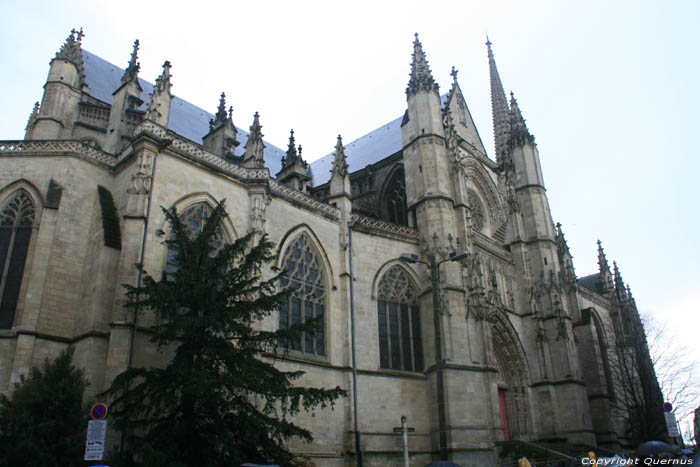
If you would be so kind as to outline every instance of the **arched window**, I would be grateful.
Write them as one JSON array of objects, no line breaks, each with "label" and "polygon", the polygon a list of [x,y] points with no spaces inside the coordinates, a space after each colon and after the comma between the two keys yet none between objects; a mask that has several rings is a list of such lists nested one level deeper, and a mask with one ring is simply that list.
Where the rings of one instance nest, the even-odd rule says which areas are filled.
[{"label": "arched window", "polygon": [[15,312],[18,301],[27,253],[30,241],[32,228],[35,218],[35,207],[28,193],[24,189],[19,189],[0,210],[0,270],[2,274],[0,282],[0,329],[8,329],[12,327]]},{"label": "arched window", "polygon": [[384,209],[388,220],[395,223],[407,226],[408,221],[404,171],[398,169],[387,184],[384,193]]},{"label": "arched window", "polygon": [[[202,232],[207,219],[212,212],[212,208],[207,204],[202,202],[193,205],[184,210],[179,216],[180,220],[186,227],[189,232],[190,237],[193,238]],[[171,276],[178,269],[177,256],[177,251],[174,246],[168,245],[165,271],[167,276]],[[225,237],[223,232],[219,230],[212,240],[212,245],[215,252],[222,248],[225,243]]]},{"label": "arched window", "polygon": [[286,249],[283,257],[282,266],[286,271],[281,277],[280,286],[293,290],[286,301],[281,304],[279,314],[279,324],[281,329],[286,329],[295,324],[307,322],[314,318],[318,319],[316,333],[304,333],[298,341],[290,343],[290,349],[305,353],[320,356],[326,356],[325,333],[325,308],[326,298],[324,270],[320,257],[306,233],[302,233]]},{"label": "arched window", "polygon": [[419,305],[417,299],[416,289],[406,271],[399,266],[392,266],[381,279],[378,288],[378,327],[380,354],[380,367],[385,368],[412,371],[423,371],[423,361]]}]

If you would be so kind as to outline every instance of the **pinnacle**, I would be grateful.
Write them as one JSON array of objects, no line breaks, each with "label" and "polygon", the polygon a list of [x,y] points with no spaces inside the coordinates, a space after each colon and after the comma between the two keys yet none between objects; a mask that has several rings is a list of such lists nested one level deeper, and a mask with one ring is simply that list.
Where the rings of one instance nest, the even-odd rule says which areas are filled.
[{"label": "pinnacle", "polygon": [[170,62],[166,60],[162,66],[163,70],[161,74],[156,80],[154,88],[154,93],[157,92],[170,91],[171,84],[170,81],[171,76],[170,71],[171,66]]},{"label": "pinnacle", "polygon": [[507,143],[509,139],[510,131],[510,118],[508,105],[499,74],[496,65],[490,41],[487,35],[487,41],[486,43],[488,51],[490,78],[492,111],[496,156],[496,160],[499,164],[507,150]]},{"label": "pinnacle", "polygon": [[127,69],[121,79],[122,84],[132,81],[138,78],[138,73],[140,69],[140,64],[138,61],[138,51],[140,43],[138,39],[136,39],[133,44],[133,48]]},{"label": "pinnacle", "polygon": [[338,135],[337,141],[335,149],[333,166],[331,170],[333,174],[337,174],[343,178],[348,172],[348,167],[347,158],[345,153],[341,135]]},{"label": "pinnacle", "polygon": [[231,118],[232,114],[232,107],[229,108],[229,112],[227,114],[226,107],[226,97],[223,91],[220,96],[220,99],[215,117],[215,118],[210,120],[210,131],[224,123]]},{"label": "pinnacle", "polygon": [[55,59],[63,59],[72,63],[77,67],[81,83],[84,82],[84,73],[82,51],[82,38],[85,36],[82,26],[79,31],[73,28],[58,52],[56,54]]},{"label": "pinnacle", "polygon": [[526,124],[518,105],[517,101],[514,96],[514,94],[511,90],[510,112],[511,116],[510,118],[511,122],[511,130],[515,133],[529,134]]},{"label": "pinnacle", "polygon": [[249,128],[249,133],[245,148],[245,153],[244,157],[245,161],[252,160],[254,167],[264,167],[264,151],[265,147],[263,141],[263,135],[261,131],[262,127],[259,121],[259,115],[257,110],[254,115],[254,119],[252,124]]},{"label": "pinnacle", "polygon": [[415,94],[421,90],[434,91],[439,94],[439,86],[434,80],[431,73],[426,56],[422,48],[422,45],[418,37],[418,33],[415,33],[414,48],[412,59],[410,78],[406,92],[408,94]]}]

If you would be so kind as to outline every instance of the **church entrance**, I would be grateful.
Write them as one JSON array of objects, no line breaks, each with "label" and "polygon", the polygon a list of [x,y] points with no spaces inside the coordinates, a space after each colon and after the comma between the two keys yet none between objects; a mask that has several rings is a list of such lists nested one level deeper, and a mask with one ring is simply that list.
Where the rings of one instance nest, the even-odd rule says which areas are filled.
[{"label": "church entrance", "polygon": [[527,363],[518,337],[507,318],[503,314],[496,312],[491,315],[491,326],[493,345],[493,354],[498,372],[498,400],[501,425],[505,439],[529,439],[532,432],[531,413],[529,400]]}]

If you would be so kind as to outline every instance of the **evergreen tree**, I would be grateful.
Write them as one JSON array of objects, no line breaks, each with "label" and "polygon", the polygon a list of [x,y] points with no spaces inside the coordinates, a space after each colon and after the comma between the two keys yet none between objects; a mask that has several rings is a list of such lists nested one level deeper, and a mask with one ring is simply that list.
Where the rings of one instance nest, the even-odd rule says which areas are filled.
[{"label": "evergreen tree", "polygon": [[84,452],[88,409],[82,405],[83,393],[88,384],[81,371],[71,364],[72,350],[65,350],[53,361],[45,360],[41,368],[31,368],[28,378],[23,378],[15,386],[10,398],[0,394],[0,466],[5,467],[26,466],[30,467],[49,466],[66,467],[80,465]]},{"label": "evergreen tree", "polygon": [[289,464],[293,458],[282,443],[294,437],[310,441],[313,437],[309,431],[290,422],[285,417],[318,407],[332,406],[337,398],[346,395],[342,388],[324,389],[298,387],[293,384],[304,373],[299,371],[282,371],[273,365],[271,355],[299,338],[302,332],[313,332],[313,322],[278,331],[263,331],[255,324],[276,310],[288,293],[277,289],[279,274],[268,280],[262,280],[263,269],[272,259],[273,244],[264,236],[255,244],[251,233],[229,245],[221,243],[221,222],[226,213],[221,201],[209,215],[200,233],[194,235],[175,210],[164,211],[173,232],[166,244],[176,252],[176,267],[157,280],[145,273],[141,287],[127,286],[128,308],[154,311],[160,323],[153,328],[152,341],[161,352],[167,350],[175,356],[162,368],[131,368],[117,377],[106,393],[111,397],[110,418],[125,435],[127,464],[155,466],[235,466],[245,462]]}]

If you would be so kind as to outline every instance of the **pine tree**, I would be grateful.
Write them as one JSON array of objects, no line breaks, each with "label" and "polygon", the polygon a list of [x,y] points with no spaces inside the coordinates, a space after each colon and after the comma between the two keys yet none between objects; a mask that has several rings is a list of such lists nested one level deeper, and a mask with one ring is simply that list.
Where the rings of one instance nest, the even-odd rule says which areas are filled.
[{"label": "pine tree", "polygon": [[226,215],[222,200],[208,216],[200,234],[193,235],[175,210],[164,211],[173,233],[166,244],[176,252],[176,268],[156,280],[145,272],[141,287],[127,286],[128,307],[134,310],[153,310],[160,323],[153,328],[152,341],[160,351],[172,353],[174,357],[162,368],[131,368],[117,377],[106,393],[111,398],[110,419],[125,435],[128,464],[154,466],[234,466],[246,462],[289,464],[294,456],[284,447],[284,442],[294,437],[310,441],[313,434],[286,419],[304,410],[333,406],[335,400],[346,394],[341,388],[323,389],[294,386],[294,382],[304,373],[300,371],[281,371],[273,365],[271,357],[306,332],[313,332],[313,322],[278,331],[263,331],[255,324],[276,310],[288,293],[278,290],[279,274],[268,280],[262,278],[263,269],[272,261],[273,244],[264,236],[255,244],[252,233],[229,244],[220,244],[221,221]]},{"label": "pine tree", "polygon": [[88,409],[82,403],[83,394],[88,384],[81,371],[71,364],[73,351],[65,350],[53,361],[45,360],[41,368],[32,368],[28,376],[16,384],[10,398],[0,394],[0,466],[48,466],[67,467],[81,464],[84,451]]}]

